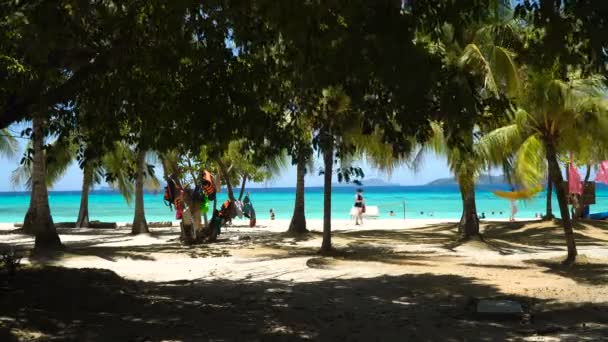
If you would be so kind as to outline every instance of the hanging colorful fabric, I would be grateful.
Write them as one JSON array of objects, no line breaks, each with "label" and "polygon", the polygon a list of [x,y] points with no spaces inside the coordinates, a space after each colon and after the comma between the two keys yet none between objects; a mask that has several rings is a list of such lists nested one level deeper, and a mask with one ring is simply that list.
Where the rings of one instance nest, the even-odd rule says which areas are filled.
[{"label": "hanging colorful fabric", "polygon": [[608,161],[603,161],[600,163],[600,167],[595,179],[595,182],[600,182],[606,184],[608,184]]},{"label": "hanging colorful fabric", "polygon": [[202,200],[200,204],[200,210],[203,215],[209,212],[209,204],[210,202],[207,196],[203,194],[203,196]]},{"label": "hanging colorful fabric", "polygon": [[575,194],[582,195],[583,191],[582,180],[581,182],[581,177],[577,169],[574,165],[571,157],[571,160],[569,164],[568,175],[568,187],[569,193]]}]

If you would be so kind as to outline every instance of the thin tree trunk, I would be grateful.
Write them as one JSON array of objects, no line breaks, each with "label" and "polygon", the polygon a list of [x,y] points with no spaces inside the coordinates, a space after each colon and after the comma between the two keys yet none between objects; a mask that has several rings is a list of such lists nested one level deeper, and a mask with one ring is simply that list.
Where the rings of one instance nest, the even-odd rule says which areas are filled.
[{"label": "thin tree trunk", "polygon": [[546,156],[548,163],[548,167],[551,179],[556,189],[557,197],[565,236],[567,245],[567,257],[564,261],[564,263],[571,263],[575,261],[577,254],[577,250],[573,230],[572,222],[570,218],[567,201],[567,195],[566,190],[563,185],[563,179],[557,158],[555,148],[551,143],[547,142],[546,145]]},{"label": "thin tree trunk", "polygon": [[247,177],[246,173],[243,177],[240,191],[239,195],[238,200],[241,201],[244,194],[246,182],[247,182]]},{"label": "thin tree trunk", "polygon": [[38,116],[34,116],[33,121],[33,147],[34,151],[32,163],[32,191],[30,205],[25,217],[23,231],[35,234],[35,250],[47,250],[60,249],[63,247],[56,231],[50,211],[46,181],[46,157],[44,151],[44,120]]},{"label": "thin tree trunk", "polygon": [[132,226],[132,234],[136,234],[149,233],[147,222],[145,217],[144,204],[144,188],[145,166],[145,156],[146,152],[144,148],[140,148],[137,155],[137,161],[135,197],[135,211],[134,218]]},{"label": "thin tree trunk", "polygon": [[548,176],[547,179],[547,190],[546,209],[546,213],[543,219],[544,220],[552,220],[554,217],[552,209],[552,188],[553,184],[550,176]]},{"label": "thin tree trunk", "polygon": [[221,160],[218,160],[218,165],[219,165],[222,176],[226,185],[227,190],[229,199],[232,202],[236,201],[235,200],[233,189],[231,184],[227,170],[225,166]]},{"label": "thin tree trunk", "polygon": [[85,166],[83,174],[83,182],[82,186],[80,207],[78,217],[76,223],[76,228],[81,228],[90,226],[89,225],[88,199],[91,186],[93,182],[93,178],[94,168],[91,166]]},{"label": "thin tree trunk", "polygon": [[479,236],[479,222],[477,218],[476,202],[475,197],[475,191],[473,186],[470,190],[468,186],[459,185],[462,201],[463,207],[463,211],[459,225],[459,231],[463,239],[468,239],[474,236]]},{"label": "thin tree trunk", "polygon": [[190,211],[192,216],[192,220],[195,233],[195,237],[197,241],[201,241],[200,240],[204,234],[204,227],[202,223],[202,217],[200,207],[200,202],[198,201],[192,201],[192,206],[190,206]]},{"label": "thin tree trunk", "polygon": [[322,252],[327,252],[332,249],[331,236],[331,200],[332,184],[333,162],[333,147],[331,143],[326,143],[323,153],[324,165],[324,201],[323,224],[323,237],[321,249]]},{"label": "thin tree trunk", "polygon": [[302,234],[308,232],[306,227],[305,210],[305,204],[304,195],[305,187],[306,159],[302,156],[298,156],[297,167],[297,174],[296,193],[294,210],[291,222],[289,227],[288,232],[294,234]]}]

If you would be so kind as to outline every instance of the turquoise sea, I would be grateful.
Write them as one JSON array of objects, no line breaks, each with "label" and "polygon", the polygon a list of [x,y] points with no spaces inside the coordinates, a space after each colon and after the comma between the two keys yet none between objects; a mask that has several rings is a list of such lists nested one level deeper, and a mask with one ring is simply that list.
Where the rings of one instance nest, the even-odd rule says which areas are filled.
[{"label": "turquoise sea", "polygon": [[[404,219],[404,209],[406,219],[422,219],[427,218],[456,219],[460,217],[461,207],[460,194],[456,186],[415,186],[369,187],[364,188],[364,195],[367,206],[379,206],[380,218]],[[250,188],[251,198],[259,219],[269,218],[268,211],[273,208],[278,219],[290,219],[293,211],[295,188]],[[107,191],[95,191],[90,194],[90,220],[128,222],[132,220],[134,207],[128,205],[119,194]],[[509,202],[492,194],[493,190],[510,190],[504,185],[485,185],[477,188],[477,205],[479,213],[484,212],[487,218],[508,218],[510,209]],[[5,223],[22,222],[29,203],[29,192],[0,192],[0,221]],[[79,209],[80,191],[56,192],[49,193],[52,213],[55,222],[75,221]],[[332,216],[336,219],[349,219],[349,211],[354,201],[354,187],[334,187],[332,194]],[[161,193],[145,193],[145,208],[148,221],[164,221],[175,220],[174,212],[164,205]],[[306,218],[322,219],[323,197],[323,189],[319,187],[306,188]],[[518,218],[533,218],[536,213],[545,213],[546,195],[540,192],[534,200],[518,203]],[[608,211],[608,187],[598,186],[596,196],[597,204],[591,207],[591,212]],[[554,197],[554,213],[558,215],[557,203]],[[226,199],[226,192],[218,194],[221,200]],[[387,214],[392,210],[396,215],[391,217]]]}]

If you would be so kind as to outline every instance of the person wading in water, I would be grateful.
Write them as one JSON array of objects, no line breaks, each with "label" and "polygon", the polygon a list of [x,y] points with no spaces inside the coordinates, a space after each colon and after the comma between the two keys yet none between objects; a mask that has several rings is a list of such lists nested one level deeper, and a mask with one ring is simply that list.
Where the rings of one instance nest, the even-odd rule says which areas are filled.
[{"label": "person wading in water", "polygon": [[358,189],[356,194],[355,197],[355,201],[354,205],[356,209],[355,224],[358,225],[363,224],[363,219],[364,207],[363,194],[362,196],[363,191],[362,189]]}]

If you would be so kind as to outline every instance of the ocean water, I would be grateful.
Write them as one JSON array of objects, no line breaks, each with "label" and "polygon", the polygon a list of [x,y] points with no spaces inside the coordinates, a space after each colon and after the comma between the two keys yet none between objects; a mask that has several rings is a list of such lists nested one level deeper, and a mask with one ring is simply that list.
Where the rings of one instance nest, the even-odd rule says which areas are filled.
[{"label": "ocean water", "polygon": [[[372,187],[364,188],[364,196],[367,206],[379,206],[380,218],[387,219],[422,219],[426,218],[455,219],[460,218],[462,207],[458,187],[449,185],[447,186],[418,186]],[[249,190],[251,199],[259,219],[269,219],[269,209],[274,209],[277,219],[290,219],[292,214],[295,196],[295,188],[253,188]],[[134,205],[129,206],[119,193],[103,191],[95,191],[90,194],[89,203],[90,220],[129,222],[133,217]],[[492,190],[509,190],[505,185],[485,185],[478,187],[476,194],[478,213],[484,212],[487,218],[509,218],[510,206],[508,201],[493,195]],[[55,222],[76,221],[80,202],[80,191],[67,191],[65,192],[50,192],[49,196],[52,214]],[[22,222],[30,200],[28,192],[0,192],[0,223]],[[337,219],[349,219],[349,212],[354,202],[355,187],[334,187],[332,194],[332,218]],[[175,220],[175,213],[163,204],[162,193],[145,193],[145,209],[147,221],[164,221]],[[319,187],[306,188],[305,199],[306,218],[321,219],[323,207],[323,188]],[[535,213],[545,213],[546,195],[542,191],[532,200],[518,202],[518,217],[523,218],[535,217]],[[591,207],[591,212],[608,211],[608,187],[598,186],[596,194],[597,203]],[[554,214],[559,215],[556,198],[553,198]],[[225,200],[227,196],[225,192],[218,194],[218,199]],[[388,216],[391,210],[395,212],[395,216]]]}]

